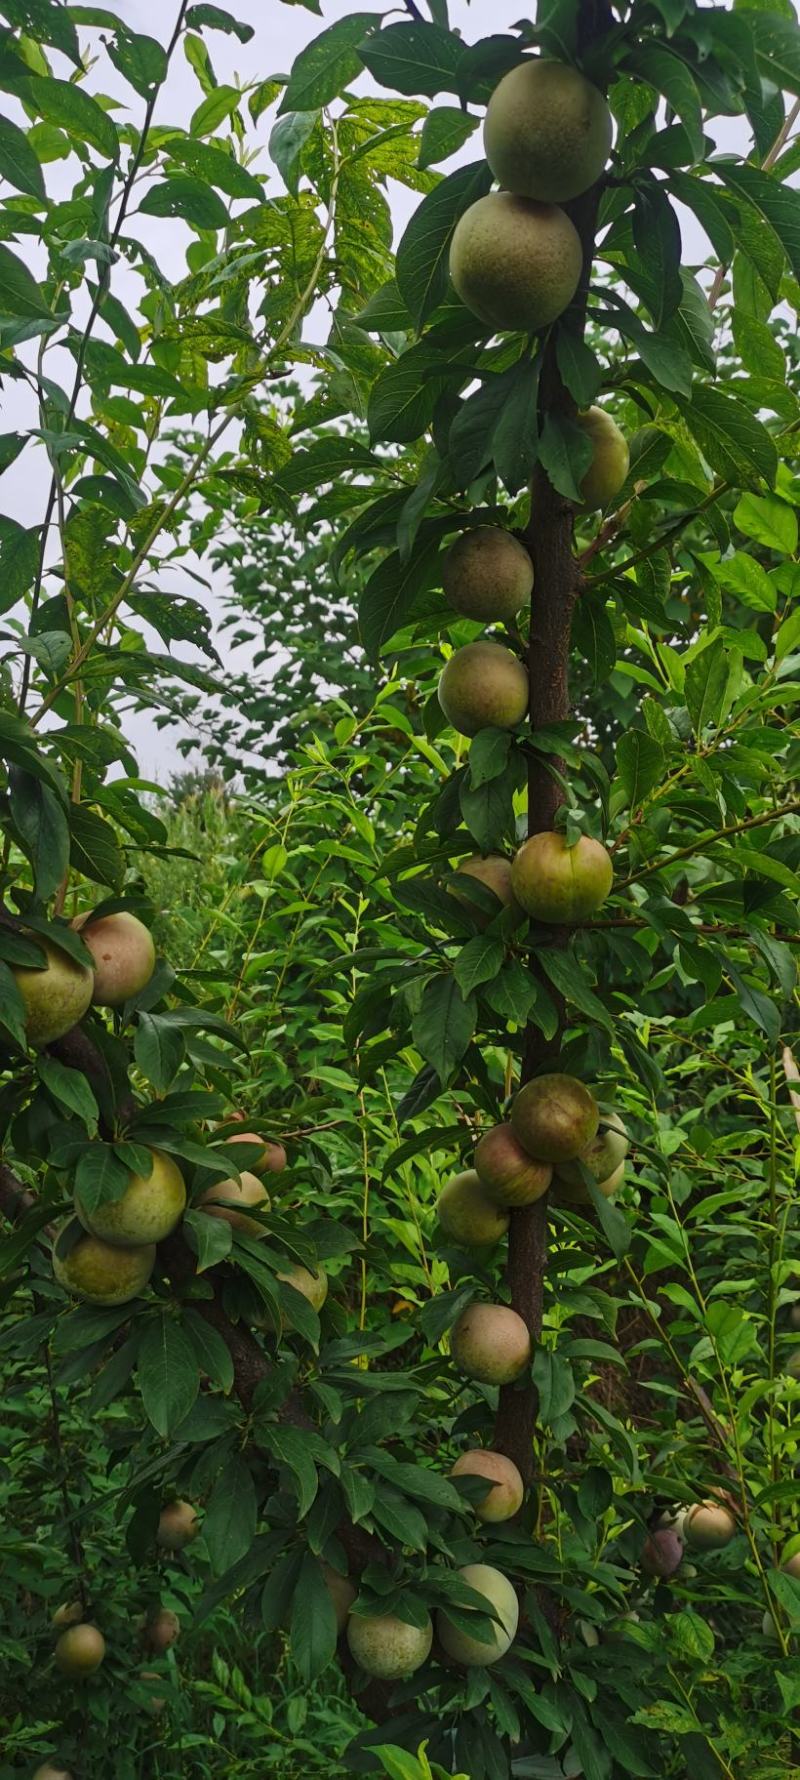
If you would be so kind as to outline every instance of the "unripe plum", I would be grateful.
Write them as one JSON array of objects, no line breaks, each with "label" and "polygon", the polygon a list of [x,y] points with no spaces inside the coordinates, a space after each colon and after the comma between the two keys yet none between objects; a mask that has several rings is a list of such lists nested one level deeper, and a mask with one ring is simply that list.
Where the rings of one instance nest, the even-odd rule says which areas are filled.
[{"label": "unripe plum", "polygon": [[122,1196],[113,1202],[107,1202],[87,1212],[77,1192],[75,1196],[76,1210],[85,1228],[93,1235],[116,1247],[133,1248],[163,1240],[177,1226],[186,1204],[186,1189],[183,1176],[175,1161],[167,1153],[152,1148],[152,1170],[149,1176],[132,1174]]},{"label": "unripe plum", "polygon": [[433,1629],[429,1618],[423,1627],[411,1625],[392,1614],[368,1617],[351,1614],[348,1621],[347,1634],[350,1651],[359,1666],[368,1674],[382,1680],[398,1680],[411,1675],[426,1661],[432,1645]]},{"label": "unripe plum", "polygon": [[480,1249],[495,1244],[506,1233],[509,1223],[509,1213],[501,1208],[490,1194],[475,1170],[468,1170],[454,1176],[446,1182],[439,1195],[437,1205],[439,1222],[444,1233],[465,1248]]},{"label": "unripe plum", "polygon": [[529,1156],[517,1139],[510,1123],[503,1123],[486,1132],[479,1140],[474,1157],[476,1171],[493,1198],[504,1206],[519,1207],[535,1202],[548,1190],[552,1176],[552,1166]]},{"label": "unripe plum", "polygon": [[60,1635],[55,1645],[55,1661],[61,1672],[68,1676],[82,1677],[96,1671],[102,1663],[106,1652],[105,1640],[97,1627],[89,1623],[79,1623],[71,1626]]},{"label": "unripe plum", "polygon": [[539,57],[525,59],[504,76],[491,95],[485,119],[484,138],[486,158],[498,183],[513,193],[548,203],[565,203],[585,193],[601,176],[611,148],[613,125],[610,110],[601,92],[574,67]]},{"label": "unripe plum", "polygon": [[569,846],[563,833],[547,831],[530,836],[519,848],[511,867],[512,890],[517,901],[530,917],[545,924],[572,925],[588,918],[600,908],[608,895],[613,881],[613,870],[609,854],[601,843],[585,835],[580,837],[574,846]]},{"label": "unripe plum", "polygon": [[177,1552],[193,1541],[200,1532],[200,1523],[195,1509],[192,1504],[183,1499],[177,1499],[162,1508],[156,1533],[156,1544],[160,1549],[170,1552]]},{"label": "unripe plum", "polygon": [[489,623],[510,620],[530,598],[533,585],[533,565],[529,554],[522,543],[510,533],[497,527],[477,527],[461,535],[447,552],[442,571],[444,593],[449,605],[463,616]]},{"label": "unripe plum", "polygon": [[52,1253],[54,1276],[72,1295],[99,1306],[121,1305],[135,1298],[146,1286],[155,1263],[156,1251],[154,1244],[123,1249],[85,1232],[78,1217],[69,1217],[60,1227],[54,1239]]},{"label": "unripe plum", "polygon": [[527,1370],[531,1357],[531,1338],[525,1322],[514,1310],[504,1305],[475,1302],[467,1307],[456,1320],[450,1336],[451,1355],[456,1366],[469,1377],[484,1384],[500,1386],[513,1382]]},{"label": "unripe plum", "polygon": [[154,973],[156,957],[154,942],[148,928],[134,915],[126,911],[117,911],[93,920],[89,911],[76,917],[70,925],[81,933],[84,943],[92,956],[94,966],[92,1000],[95,1005],[113,1008],[121,1007],[130,998],[140,993]]},{"label": "unripe plum", "polygon": [[487,1449],[473,1449],[459,1456],[452,1468],[451,1475],[455,1477],[464,1475],[477,1476],[486,1479],[487,1487],[486,1494],[474,1507],[474,1512],[482,1522],[497,1523],[508,1520],[516,1514],[524,1498],[524,1481],[516,1465],[503,1454]]},{"label": "unripe plum", "polygon": [[242,1171],[240,1180],[230,1179],[215,1182],[203,1192],[197,1204],[208,1214],[227,1222],[235,1229],[241,1230],[253,1237],[262,1238],[266,1235],[266,1227],[256,1219],[248,1216],[240,1207],[258,1208],[261,1212],[269,1212],[271,1205],[270,1198],[261,1180],[254,1174],[248,1171]]},{"label": "unripe plum", "polygon": [[147,1619],[143,1631],[143,1640],[147,1647],[157,1654],[162,1654],[175,1643],[180,1634],[181,1626],[179,1618],[172,1610],[160,1608]]},{"label": "unripe plum", "polygon": [[462,303],[492,331],[535,332],[549,325],[568,307],[579,285],[583,259],[581,242],[573,223],[562,209],[500,191],[477,199],[459,218],[451,240],[449,265],[452,282]]},{"label": "unripe plum", "polygon": [[618,494],[626,481],[630,465],[630,455],[627,442],[619,427],[603,409],[595,406],[577,415],[577,422],[588,438],[593,450],[592,460],[580,483],[583,507],[588,510],[606,507]]},{"label": "unripe plum", "polygon": [[551,1073],[533,1078],[520,1089],[513,1102],[510,1115],[513,1131],[522,1147],[530,1156],[557,1166],[575,1159],[596,1136],[601,1114],[592,1094],[577,1078],[562,1073]]},{"label": "unripe plum", "polygon": [[723,1502],[706,1500],[689,1507],[684,1520],[684,1536],[687,1544],[698,1550],[710,1550],[722,1548],[728,1544],[737,1532],[737,1522],[734,1514]]},{"label": "unripe plum", "polygon": [[324,1269],[319,1268],[315,1273],[298,1263],[278,1273],[277,1277],[289,1285],[306,1299],[315,1311],[319,1312],[324,1304],[328,1293],[328,1279]]},{"label": "unripe plum", "polygon": [[674,1528],[663,1527],[656,1529],[649,1534],[643,1546],[640,1562],[645,1573],[652,1577],[667,1579],[676,1573],[682,1562],[684,1551],[683,1541]]},{"label": "unripe plum", "polygon": [[339,1635],[343,1632],[349,1620],[351,1607],[357,1595],[357,1590],[348,1577],[323,1561],[322,1568],[325,1584],[332,1601]]},{"label": "unripe plum", "polygon": [[501,1659],[511,1647],[518,1628],[519,1608],[516,1592],[508,1578],[494,1567],[479,1563],[463,1566],[459,1573],[465,1583],[484,1598],[500,1619],[493,1620],[491,1633],[477,1637],[455,1627],[441,1610],[438,1616],[437,1629],[439,1640],[446,1653],[463,1666],[487,1666]]},{"label": "unripe plum", "polygon": [[476,901],[459,890],[458,878],[466,876],[480,883],[493,894],[504,908],[513,908],[518,919],[522,919],[522,912],[515,900],[511,886],[511,863],[504,855],[490,854],[486,856],[473,855],[458,863],[453,880],[448,885],[449,892],[468,907],[478,927],[485,928],[500,912],[499,907],[491,912],[478,907]]},{"label": "unripe plum", "polygon": [[23,1003],[26,1038],[32,1047],[41,1048],[61,1037],[82,1020],[92,1000],[93,976],[90,964],[78,964],[61,948],[37,934],[28,933],[25,937],[31,939],[45,955],[46,963],[43,969],[19,966],[12,967],[12,974]]},{"label": "unripe plum", "polygon": [[611,1178],[616,1176],[627,1155],[629,1144],[626,1128],[619,1115],[613,1111],[609,1113],[601,1112],[598,1131],[576,1161],[560,1164],[556,1171],[559,1182],[573,1188],[588,1199],[580,1171],[580,1163],[587,1168],[603,1192]]},{"label": "unripe plum", "polygon": [[446,663],[440,677],[438,692],[439,703],[449,724],[462,735],[473,736],[486,726],[510,730],[520,724],[528,711],[529,683],[526,667],[510,649],[489,640],[470,643],[456,650]]}]

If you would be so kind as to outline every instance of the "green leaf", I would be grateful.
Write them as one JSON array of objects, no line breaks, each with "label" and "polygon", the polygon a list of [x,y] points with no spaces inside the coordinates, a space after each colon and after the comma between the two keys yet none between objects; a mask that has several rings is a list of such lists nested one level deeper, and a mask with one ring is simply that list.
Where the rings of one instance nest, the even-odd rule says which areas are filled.
[{"label": "green leaf", "polygon": [[734,510],[733,521],[738,530],[765,547],[781,554],[793,556],[797,550],[798,534],[798,523],[796,511],[784,501],[773,495],[760,496],[745,492],[741,497]]},{"label": "green leaf", "polygon": [[576,1387],[572,1367],[567,1360],[555,1352],[539,1346],[535,1349],[532,1374],[538,1395],[537,1418],[543,1425],[550,1426],[570,1409],[575,1399]]},{"label": "green leaf", "polygon": [[279,170],[290,193],[297,198],[300,173],[300,159],[303,149],[318,121],[320,114],[318,110],[291,112],[279,117],[270,134],[269,141],[269,155]]},{"label": "green leaf", "polygon": [[38,198],[45,196],[45,187],[40,163],[24,132],[8,118],[0,116],[0,176],[19,191]]},{"label": "green leaf", "polygon": [[477,127],[479,119],[458,107],[440,106],[429,111],[424,121],[420,141],[418,165],[423,170],[452,155],[466,142]]},{"label": "green leaf", "polygon": [[130,1172],[117,1156],[112,1145],[98,1140],[93,1142],[84,1149],[78,1161],[75,1176],[75,1189],[90,1216],[100,1205],[118,1201],[127,1189],[130,1179]]},{"label": "green leaf", "polygon": [[562,320],[559,324],[556,335],[556,358],[562,380],[580,409],[586,409],[594,402],[603,382],[603,370],[596,356],[581,335],[572,331],[567,322]]},{"label": "green leaf", "polygon": [[417,439],[429,425],[440,396],[447,388],[450,381],[461,381],[465,374],[462,367],[452,365],[434,348],[422,342],[410,347],[377,376],[370,389],[367,412],[370,439],[407,443]]},{"label": "green leaf", "polygon": [[[38,568],[40,548],[40,533],[38,528],[25,529],[9,516],[0,515],[0,613],[6,612],[25,595],[34,582]],[[0,277],[2,272],[2,264],[0,260]],[[0,293],[0,304],[4,299]]]},{"label": "green leaf", "polygon": [[291,111],[308,111],[330,104],[362,70],[362,59],[357,52],[365,37],[376,25],[375,13],[360,12],[347,16],[330,26],[305,46],[295,60],[279,109],[281,115]]},{"label": "green leaf", "polygon": [[697,85],[686,63],[665,46],[651,39],[629,59],[638,77],[662,94],[684,125],[695,160],[702,160],[704,151],[701,97]]},{"label": "green leaf", "polygon": [[255,1536],[257,1523],[257,1506],[254,1482],[250,1467],[242,1456],[237,1453],[231,1455],[217,1477],[209,1499],[203,1523],[203,1535],[207,1545],[214,1573],[217,1577],[246,1555]]},{"label": "green leaf", "polygon": [[439,548],[437,539],[429,539],[402,563],[398,552],[392,552],[373,572],[363,589],[359,601],[359,629],[363,645],[370,660],[376,661],[387,643],[410,619],[418,596],[437,584]]},{"label": "green leaf", "polygon": [[685,695],[687,707],[696,733],[699,737],[708,728],[717,726],[721,718],[728,677],[728,666],[725,647],[721,639],[717,639],[705,647],[687,663],[685,677]]},{"label": "green leaf", "polygon": [[74,868],[93,881],[114,889],[121,889],[126,861],[111,825],[86,805],[74,804],[69,807],[70,861]]},{"label": "green leaf", "polygon": [[755,611],[774,612],[777,604],[777,587],[761,564],[745,552],[736,551],[709,565],[715,580],[727,591],[736,595],[742,604]]},{"label": "green leaf", "polygon": [[648,794],[663,778],[665,763],[664,750],[656,740],[645,731],[634,727],[623,734],[617,744],[616,753],[617,772],[631,811],[637,810]]},{"label": "green leaf", "polygon": [[165,147],[171,161],[176,161],[189,168],[190,172],[234,198],[264,201],[264,186],[252,173],[223,148],[198,140],[194,137],[181,137],[171,140]]},{"label": "green leaf", "polygon": [[542,947],[537,950],[537,961],[548,978],[562,995],[582,1012],[609,1031],[613,1031],[613,1022],[608,1010],[587,981],[582,967],[573,953],[549,947]]},{"label": "green leaf", "polygon": [[303,1557],[298,1579],[293,1596],[289,1635],[291,1653],[304,1681],[309,1685],[328,1666],[336,1653],[337,1635],[336,1616],[332,1598],[319,1561],[307,1551]]},{"label": "green leaf", "polygon": [[458,92],[457,70],[464,51],[463,39],[438,25],[416,20],[409,23],[385,26],[370,36],[361,48],[361,60],[379,84],[402,94],[434,96],[443,91]]},{"label": "green leaf", "polygon": [[766,427],[737,399],[713,387],[695,385],[690,403],[678,397],[678,403],[699,446],[714,471],[733,486],[759,491],[762,479],[770,485],[774,484],[777,468],[777,448]]},{"label": "green leaf", "polygon": [[[491,189],[491,173],[486,163],[481,161],[459,169],[442,180],[423,200],[414,213],[404,232],[397,249],[396,279],[401,294],[419,329],[444,298],[448,285],[450,244],[457,221],[470,205]],[[397,27],[403,35],[407,35],[407,27]]]},{"label": "green leaf", "polygon": [[37,896],[44,902],[57,890],[66,873],[69,855],[69,831],[63,802],[50,787],[29,773],[13,766],[9,773],[9,794],[10,812],[20,844],[31,864]]},{"label": "green leaf", "polygon": [[242,44],[249,42],[254,36],[254,26],[239,21],[226,10],[214,4],[208,4],[204,3],[192,5],[187,12],[186,23],[189,28],[201,31],[204,27],[235,35]]},{"label": "green leaf", "polygon": [[181,1227],[182,1231],[197,1255],[197,1273],[200,1274],[226,1259],[232,1247],[233,1232],[226,1220],[211,1216],[199,1210],[189,1210],[184,1216]]},{"label": "green leaf", "polygon": [[599,685],[606,681],[614,668],[617,658],[617,644],[613,626],[602,595],[595,594],[587,587],[576,602],[573,611],[571,636],[573,645],[582,653],[590,667],[594,684]]},{"label": "green leaf", "polygon": [[150,100],[155,90],[165,79],[168,66],[166,52],[160,43],[152,37],[133,32],[118,21],[114,33],[105,43],[110,59],[141,97]]},{"label": "green leaf", "polygon": [[412,1021],[413,1041],[423,1057],[435,1070],[443,1088],[450,1081],[473,1036],[476,1022],[475,1003],[469,998],[465,999],[454,976],[448,973],[435,976],[425,986],[419,1008]]},{"label": "green leaf", "polygon": [[185,1053],[185,1043],[182,1032],[159,1015],[139,1011],[134,1039],[134,1053],[138,1067],[158,1093],[166,1092],[180,1067]]},{"label": "green leaf", "polygon": [[0,244],[0,315],[35,319],[52,317],[52,312],[39,286],[22,261],[6,245]]},{"label": "green leaf", "polygon": [[261,1429],[259,1435],[259,1444],[267,1449],[279,1463],[286,1465],[296,1481],[298,1498],[298,1513],[300,1517],[305,1516],[316,1497],[318,1489],[318,1476],[314,1456],[316,1436],[287,1427],[270,1424]]},{"label": "green leaf", "polygon": [[605,1197],[600,1191],[596,1183],[592,1180],[587,1182],[587,1189],[603,1232],[617,1260],[621,1260],[631,1247],[633,1234],[631,1225],[622,1210],[615,1205],[612,1199]]},{"label": "green leaf", "polygon": [[19,83],[21,96],[50,123],[64,130],[71,136],[96,148],[101,155],[110,160],[117,160],[119,153],[119,141],[113,120],[92,97],[75,84],[50,77],[33,76]]},{"label": "green leaf", "polygon": [[641,256],[648,273],[647,298],[656,328],[660,329],[668,319],[674,315],[683,298],[683,286],[680,275],[681,253],[681,238],[678,220],[663,187],[654,183],[636,188],[633,223],[634,245]]},{"label": "green leaf", "polygon": [[145,1411],[151,1424],[162,1438],[168,1438],[193,1406],[199,1390],[200,1372],[190,1340],[179,1322],[171,1315],[164,1313],[157,1316],[146,1328],[140,1346],[137,1364],[137,1377]]},{"label": "green leaf", "polygon": [[54,1100],[69,1111],[75,1113],[87,1127],[95,1127],[99,1116],[99,1111],[95,1097],[88,1081],[79,1069],[68,1067],[55,1059],[41,1054],[37,1059],[37,1073]]},{"label": "green leaf", "polygon": [[581,499],[579,485],[592,460],[592,447],[584,430],[573,421],[551,410],[546,415],[539,441],[538,456],[553,488],[568,499],[580,505]]},{"label": "green leaf", "polygon": [[237,111],[242,95],[238,88],[225,85],[221,85],[213,88],[196,109],[190,121],[190,132],[192,136],[199,137],[210,134],[233,113]]},{"label": "green leaf", "polygon": [[503,962],[504,948],[502,941],[485,934],[480,934],[469,940],[460,952],[453,966],[453,973],[463,996],[467,997],[481,984],[495,977]]},{"label": "green leaf", "polygon": [[782,182],[778,174],[769,174],[747,163],[735,164],[722,160],[714,166],[720,178],[736,196],[744,197],[779,239],[796,278],[800,277],[800,193],[787,183]]},{"label": "green leaf", "polygon": [[199,1365],[210,1381],[226,1395],[231,1392],[234,1382],[234,1364],[229,1347],[222,1335],[213,1325],[195,1311],[188,1309],[184,1317],[184,1328],[192,1343]]},{"label": "green leaf", "polygon": [[140,213],[160,217],[178,217],[199,229],[215,231],[227,227],[229,220],[228,211],[212,187],[195,178],[177,174],[149,188],[139,206]]}]

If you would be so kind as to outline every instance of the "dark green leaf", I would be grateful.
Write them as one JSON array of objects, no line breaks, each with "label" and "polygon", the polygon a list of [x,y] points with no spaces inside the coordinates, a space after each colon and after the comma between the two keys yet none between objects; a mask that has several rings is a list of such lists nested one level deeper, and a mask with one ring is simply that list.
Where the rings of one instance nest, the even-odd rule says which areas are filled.
[{"label": "dark green leaf", "polygon": [[[457,221],[468,207],[491,188],[491,174],[485,162],[478,162],[459,169],[441,181],[423,200],[414,213],[402,236],[397,250],[396,281],[402,297],[419,328],[441,302],[447,289],[450,241]],[[406,27],[396,27],[404,36],[408,34]],[[383,31],[381,37],[391,34]]]},{"label": "dark green leaf", "polygon": [[435,1069],[442,1087],[448,1085],[472,1038],[476,1022],[476,1010],[472,998],[465,999],[453,975],[448,973],[435,976],[426,984],[419,1009],[412,1022],[414,1041],[424,1059]]},{"label": "dark green leaf", "polygon": [[281,114],[294,111],[308,111],[330,104],[362,70],[362,60],[357,51],[367,33],[375,29],[376,14],[363,12],[349,15],[330,26],[305,46],[296,59],[279,109]]},{"label": "dark green leaf", "polygon": [[199,1391],[200,1373],[191,1343],[179,1322],[171,1315],[164,1313],[158,1315],[146,1328],[139,1351],[137,1366],[138,1382],[146,1414],[158,1434],[166,1439],[191,1409]]}]

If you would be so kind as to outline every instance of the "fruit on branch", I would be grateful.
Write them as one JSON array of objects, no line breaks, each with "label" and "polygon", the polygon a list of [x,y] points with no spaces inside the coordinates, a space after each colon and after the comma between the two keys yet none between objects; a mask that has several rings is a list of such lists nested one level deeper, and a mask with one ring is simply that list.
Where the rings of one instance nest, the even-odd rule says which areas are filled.
[{"label": "fruit on branch", "polygon": [[121,1305],[133,1299],[144,1289],[151,1275],[156,1256],[155,1244],[124,1249],[110,1244],[98,1237],[87,1233],[78,1217],[70,1216],[62,1223],[54,1239],[52,1253],[54,1277],[73,1295],[98,1306]]},{"label": "fruit on branch", "polygon": [[459,1456],[452,1468],[451,1476],[476,1476],[487,1480],[487,1492],[474,1506],[475,1513],[482,1522],[495,1523],[506,1521],[516,1514],[524,1498],[524,1482],[516,1465],[502,1453],[486,1449],[473,1449]]},{"label": "fruit on branch", "polygon": [[55,1661],[61,1672],[68,1676],[81,1677],[95,1672],[103,1662],[106,1651],[105,1641],[102,1634],[96,1626],[86,1621],[72,1626],[62,1633],[55,1646]]},{"label": "fruit on branch", "polygon": [[510,533],[498,527],[481,526],[465,533],[451,546],[445,557],[442,573],[442,583],[446,599],[453,610],[468,618],[489,623],[511,620],[530,598],[533,586],[533,563],[523,544]]},{"label": "fruit on branch", "polygon": [[[583,1206],[591,1204],[591,1195],[585,1183],[573,1184],[564,1181],[557,1172],[553,1182],[553,1199],[556,1204],[563,1206]],[[596,1189],[606,1198],[614,1198],[625,1178],[625,1165],[623,1161],[606,1180],[595,1182]]]},{"label": "fruit on branch", "polygon": [[40,1048],[60,1038],[81,1020],[89,1007],[92,998],[93,976],[89,964],[79,964],[58,946],[36,934],[26,932],[25,937],[32,940],[43,951],[46,961],[43,969],[15,966],[12,971],[24,1008],[24,1020],[27,1039],[31,1047]]},{"label": "fruit on branch", "polygon": [[170,1609],[160,1608],[148,1618],[143,1629],[143,1643],[155,1654],[162,1654],[176,1642],[180,1634],[181,1626],[178,1616]]},{"label": "fruit on branch", "polygon": [[776,1619],[769,1610],[766,1609],[762,1617],[761,1626],[762,1633],[771,1643],[780,1644],[780,1636]]},{"label": "fruit on branch", "polygon": [[[270,1172],[282,1172],[287,1164],[286,1151],[282,1144],[265,1138],[251,1131],[240,1131],[225,1138],[225,1143],[248,1143],[261,1146],[261,1153],[257,1160],[250,1163],[250,1171],[259,1175]],[[231,1116],[238,1122],[243,1123],[245,1115],[238,1112]]]},{"label": "fruit on branch", "polygon": [[629,448],[623,433],[610,416],[598,406],[594,406],[578,414],[577,421],[590,441],[593,453],[592,461],[580,481],[580,489],[584,508],[588,510],[604,508],[617,496],[626,480],[630,466]]},{"label": "fruit on branch", "polygon": [[643,1546],[640,1561],[642,1570],[649,1576],[656,1578],[667,1579],[676,1573],[680,1566],[684,1555],[684,1546],[680,1535],[674,1527],[659,1527],[649,1534]]},{"label": "fruit on branch", "polygon": [[454,1176],[444,1184],[437,1201],[437,1211],[440,1225],[446,1236],[468,1249],[481,1249],[497,1243],[506,1233],[509,1223],[509,1213],[503,1209],[491,1195],[475,1170],[468,1170]]},{"label": "fruit on branch", "polygon": [[785,1374],[799,1381],[800,1381],[800,1349],[795,1349],[783,1363],[782,1368]]},{"label": "fruit on branch", "polygon": [[514,896],[526,913],[538,922],[568,925],[585,920],[599,909],[610,892],[613,880],[613,869],[610,856],[603,844],[587,836],[581,836],[574,846],[569,846],[563,834],[552,830],[533,835],[521,845],[512,863],[511,882]]},{"label": "fruit on branch", "polygon": [[62,1604],[52,1613],[51,1622],[54,1627],[61,1628],[80,1622],[84,1614],[83,1604],[78,1600]]},{"label": "fruit on branch", "polygon": [[74,918],[70,926],[81,933],[84,943],[92,956],[94,969],[92,1000],[95,1005],[118,1009],[131,997],[140,993],[154,973],[156,957],[154,942],[148,928],[134,915],[126,911],[119,911],[92,920],[90,910]]},{"label": "fruit on branch", "polygon": [[444,666],[439,682],[438,692],[439,703],[449,724],[461,734],[473,736],[487,726],[511,730],[522,721],[528,710],[529,688],[528,673],[521,661],[506,647],[491,641],[477,641],[457,649]]},{"label": "fruit on branch", "polygon": [[475,1168],[481,1180],[494,1199],[504,1206],[519,1207],[535,1202],[546,1192],[550,1184],[553,1170],[550,1164],[533,1158],[522,1148],[510,1123],[503,1123],[488,1131],[479,1139],[474,1158]]},{"label": "fruit on branch", "polygon": [[369,1617],[351,1614],[347,1626],[347,1635],[350,1651],[359,1666],[369,1675],[384,1680],[397,1680],[413,1674],[426,1660],[432,1646],[433,1628],[430,1619],[421,1627],[409,1624],[394,1615],[384,1615]]},{"label": "fruit on branch", "polygon": [[605,1183],[616,1174],[627,1155],[629,1144],[627,1130],[619,1114],[614,1111],[600,1114],[600,1122],[596,1135],[581,1153],[577,1161],[561,1163],[555,1171],[559,1181],[580,1190],[584,1185],[580,1170],[581,1164],[588,1169],[598,1184]]},{"label": "fruit on branch", "polygon": [[243,1170],[239,1181],[232,1178],[217,1182],[205,1190],[198,1203],[207,1214],[222,1219],[236,1229],[258,1238],[266,1234],[265,1226],[256,1219],[248,1216],[240,1207],[258,1208],[262,1213],[270,1210],[271,1202],[265,1187],[255,1174]]},{"label": "fruit on branch", "polygon": [[800,1301],[791,1305],[789,1313],[789,1324],[791,1329],[797,1331],[800,1327]]},{"label": "fruit on branch", "polygon": [[[158,1717],[166,1710],[167,1700],[163,1695],[156,1695],[150,1694],[146,1702],[145,1709],[151,1716]],[[140,1672],[140,1680],[151,1683],[162,1681],[162,1676],[156,1671],[144,1669]]]},{"label": "fruit on branch", "polygon": [[46,1761],[35,1770],[32,1780],[73,1780],[71,1773],[63,1768],[54,1766]]},{"label": "fruit on branch", "polygon": [[474,1562],[463,1567],[457,1572],[464,1582],[487,1602],[486,1611],[496,1615],[490,1632],[477,1636],[456,1627],[441,1609],[437,1617],[437,1635],[445,1652],[463,1666],[488,1666],[503,1657],[512,1645],[518,1628],[519,1608],[516,1593],[508,1577],[492,1566]]},{"label": "fruit on branch", "polygon": [[191,1503],[183,1499],[177,1499],[163,1506],[160,1514],[156,1534],[156,1543],[159,1549],[170,1552],[178,1552],[195,1539],[200,1531],[200,1524],[196,1511]]},{"label": "fruit on branch", "polygon": [[553,322],[570,304],[578,285],[582,268],[582,250],[579,235],[566,213],[555,205],[542,204],[505,192],[487,194],[471,205],[458,221],[451,240],[449,264],[451,280],[460,299],[475,316],[493,330],[535,332]]},{"label": "fruit on branch", "polygon": [[490,98],[484,125],[484,147],[487,160],[497,182],[512,193],[547,203],[564,203],[581,195],[599,180],[610,154],[613,132],[612,116],[602,93],[574,67],[539,58],[524,60],[503,77]]},{"label": "fruit on branch", "polygon": [[337,1630],[340,1636],[348,1623],[351,1608],[358,1591],[348,1577],[324,1561],[321,1566],[325,1585],[331,1598],[336,1619]]},{"label": "fruit on branch", "polygon": [[167,1153],[151,1148],[152,1170],[149,1177],[133,1173],[121,1198],[87,1210],[76,1191],[75,1208],[85,1229],[115,1247],[132,1248],[161,1241],[169,1235],[179,1222],[186,1203],[186,1189],[183,1177],[175,1161]]},{"label": "fruit on branch", "polygon": [[511,862],[504,856],[496,853],[485,856],[477,854],[459,862],[453,878],[448,884],[449,893],[454,896],[469,909],[478,927],[485,928],[501,910],[490,911],[477,907],[476,901],[459,888],[458,878],[466,876],[481,884],[496,897],[502,907],[513,909],[519,921],[524,917],[514,898],[511,883]]},{"label": "fruit on branch", "polygon": [[687,1544],[698,1550],[710,1550],[722,1548],[728,1544],[737,1532],[737,1519],[731,1510],[720,1501],[706,1500],[690,1507],[685,1516],[683,1524],[684,1537]]},{"label": "fruit on branch", "polygon": [[529,1367],[531,1356],[531,1338],[525,1323],[519,1314],[505,1305],[475,1302],[459,1315],[451,1331],[450,1344],[452,1358],[458,1368],[475,1381],[490,1385],[505,1385],[519,1378]]},{"label": "fruit on branch", "polygon": [[579,1156],[596,1135],[600,1117],[599,1108],[590,1091],[576,1078],[566,1074],[552,1073],[535,1077],[523,1086],[514,1099],[510,1115],[513,1132],[524,1149],[530,1156],[558,1166]]},{"label": "fruit on branch", "polygon": [[314,1310],[318,1312],[324,1304],[328,1293],[328,1278],[323,1268],[313,1271],[298,1263],[277,1274],[278,1278],[290,1286],[307,1300]]}]

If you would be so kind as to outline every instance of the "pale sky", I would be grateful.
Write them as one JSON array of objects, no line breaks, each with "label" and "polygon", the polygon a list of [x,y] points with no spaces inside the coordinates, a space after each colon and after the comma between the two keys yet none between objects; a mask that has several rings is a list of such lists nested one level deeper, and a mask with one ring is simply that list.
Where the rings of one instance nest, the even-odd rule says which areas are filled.
[{"label": "pale sky", "polygon": [[[286,4],[279,0],[223,0],[229,12],[254,27],[254,37],[244,46],[233,36],[210,30],[204,34],[218,81],[235,85],[237,76],[248,81],[288,72],[299,50],[335,19],[357,9],[402,17],[402,9],[366,4],[361,0],[324,0],[321,18],[300,4]],[[28,449],[2,479],[3,509],[32,525],[43,513],[48,481],[44,452]],[[451,0],[450,21],[468,41],[512,27],[525,12],[519,0]],[[154,121],[186,124],[203,95],[181,47],[173,57],[168,80],[159,98]],[[131,721],[129,737],[138,754],[142,776],[164,781],[181,761],[169,731],[158,732],[148,718],[138,716]],[[172,276],[183,273],[187,231],[164,219],[139,218],[133,227]],[[133,28],[167,41],[177,11],[176,0],[117,0],[118,14]],[[220,612],[219,594],[204,595],[195,582],[177,566],[164,581],[164,591],[189,593]],[[21,385],[9,385],[4,409],[3,430],[35,424],[29,411],[23,411]],[[419,199],[417,195],[393,184],[389,191],[397,239]],[[282,183],[266,152],[275,109],[263,115],[257,127],[264,151],[254,166],[271,174],[268,189],[282,190]],[[103,60],[107,91],[129,97],[136,117],[141,117],[142,102]],[[49,191],[61,191],[70,171],[70,163],[56,163],[45,168]],[[691,220],[686,241],[688,259],[704,256],[707,246]],[[111,287],[124,301],[126,281],[132,279],[123,262],[113,269]],[[479,135],[446,165],[446,171],[481,152]],[[49,362],[53,375],[69,381],[69,367],[53,353]],[[307,324],[307,337],[314,337],[315,316]],[[360,87],[368,91],[372,83],[364,75]],[[207,564],[199,565],[206,577],[212,574]],[[268,670],[260,669],[261,678],[268,679]]]}]

